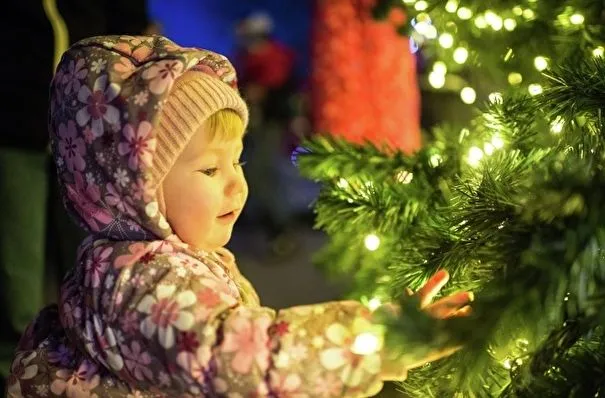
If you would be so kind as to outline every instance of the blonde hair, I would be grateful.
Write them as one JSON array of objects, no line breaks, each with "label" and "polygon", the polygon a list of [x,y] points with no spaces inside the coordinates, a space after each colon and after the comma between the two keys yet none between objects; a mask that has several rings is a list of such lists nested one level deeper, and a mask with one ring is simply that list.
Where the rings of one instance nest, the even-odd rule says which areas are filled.
[{"label": "blonde hair", "polygon": [[228,108],[224,108],[210,115],[204,123],[205,130],[209,135],[210,140],[228,140],[242,138],[245,133],[245,128],[241,116],[235,111]]}]

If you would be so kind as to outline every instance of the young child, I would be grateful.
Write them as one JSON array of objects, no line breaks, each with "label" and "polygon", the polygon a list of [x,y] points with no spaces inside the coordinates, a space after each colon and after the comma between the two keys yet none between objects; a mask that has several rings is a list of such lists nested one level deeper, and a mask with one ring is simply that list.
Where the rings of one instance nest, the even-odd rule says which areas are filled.
[{"label": "young child", "polygon": [[[356,336],[377,330],[369,311],[359,303],[351,301],[302,306],[278,311],[261,306],[252,285],[239,272],[231,254],[224,248],[248,195],[239,157],[248,117],[247,107],[237,91],[235,70],[224,56],[205,50],[180,47],[164,37],[94,37],[78,42],[63,55],[52,84],[49,124],[53,152],[66,208],[90,235],[80,246],[76,265],[63,282],[59,304],[44,308],[25,333],[16,352],[7,392],[9,397],[183,397],[206,396],[245,397],[362,397],[378,393],[384,380],[403,380],[408,368],[450,353],[445,351],[413,364],[386,358],[385,349],[356,354],[354,347]],[[447,280],[447,273],[441,271],[420,293],[431,315],[444,317],[464,312],[470,297],[466,292],[428,304]],[[377,343],[383,337],[375,333]]]}]

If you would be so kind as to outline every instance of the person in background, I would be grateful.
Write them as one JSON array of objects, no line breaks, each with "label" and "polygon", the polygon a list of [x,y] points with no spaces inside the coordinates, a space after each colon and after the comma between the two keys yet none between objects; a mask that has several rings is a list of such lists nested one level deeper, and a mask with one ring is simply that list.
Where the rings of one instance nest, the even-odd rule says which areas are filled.
[{"label": "person in background", "polygon": [[[0,221],[0,334],[0,392],[4,383],[18,338],[46,301],[56,301],[54,288],[64,272],[72,266],[75,259],[75,249],[84,236],[67,217],[56,189],[56,176],[50,163],[47,121],[49,85],[60,56],[71,44],[85,37],[114,33],[125,34],[159,33],[158,26],[148,21],[146,0],[113,1],[109,0],[9,0],[2,3],[4,20],[0,27],[0,35],[4,38],[3,49],[4,56],[0,66],[0,73],[3,77],[2,90],[5,105],[0,108],[0,117],[3,121],[0,137],[0,201],[4,214]],[[62,94],[68,94],[80,89],[77,78],[85,72],[81,64],[70,64],[64,79],[73,83]],[[106,66],[102,63],[93,63],[88,67],[100,70]]]},{"label": "person in background", "polygon": [[253,183],[253,189],[250,193],[250,213],[261,223],[271,243],[274,253],[283,255],[293,251],[295,238],[288,232],[294,217],[291,207],[286,197],[276,195],[277,190],[283,192],[284,180],[284,159],[288,159],[290,155],[286,151],[291,123],[295,115],[295,98],[298,88],[298,83],[294,71],[296,52],[273,36],[273,21],[269,15],[263,12],[255,12],[240,22],[235,30],[239,46],[234,62],[239,71],[239,81],[244,98],[250,106],[250,123],[246,141],[247,176]]}]

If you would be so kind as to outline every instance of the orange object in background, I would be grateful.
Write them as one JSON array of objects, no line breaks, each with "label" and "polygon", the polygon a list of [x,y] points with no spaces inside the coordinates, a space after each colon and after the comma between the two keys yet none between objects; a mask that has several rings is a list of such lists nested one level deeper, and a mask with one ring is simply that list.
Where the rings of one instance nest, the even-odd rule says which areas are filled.
[{"label": "orange object in background", "polygon": [[379,146],[385,144],[408,153],[416,151],[421,146],[420,127],[420,97],[416,74],[416,60],[409,48],[409,40],[396,32],[396,24],[404,18],[404,14],[392,14],[388,21],[376,21],[370,13],[375,0],[317,0],[312,29],[312,91],[312,105],[314,130],[345,138],[354,143],[363,143],[366,139]]}]

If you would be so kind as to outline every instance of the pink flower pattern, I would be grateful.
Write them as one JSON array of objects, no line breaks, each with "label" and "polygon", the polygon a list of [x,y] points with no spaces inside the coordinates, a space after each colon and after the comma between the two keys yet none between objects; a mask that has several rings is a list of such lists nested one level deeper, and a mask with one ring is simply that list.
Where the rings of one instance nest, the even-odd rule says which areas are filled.
[{"label": "pink flower pattern", "polygon": [[123,134],[126,141],[119,144],[118,151],[121,156],[129,155],[128,165],[131,170],[137,170],[141,164],[142,164],[148,167],[152,165],[152,157],[156,147],[156,140],[152,135],[152,125],[147,121],[142,121],[135,130],[131,124],[126,124],[123,129]]},{"label": "pink flower pattern", "polygon": [[86,165],[83,156],[86,152],[86,149],[84,141],[81,137],[78,137],[77,129],[73,120],[69,120],[66,127],[63,123],[59,125],[59,134],[61,141],[59,144],[59,152],[67,164],[68,170],[72,172],[76,171],[83,171]]},{"label": "pink flower pattern", "polygon": [[84,69],[85,63],[84,59],[80,59],[76,62],[72,61],[69,62],[68,68],[66,73],[62,74],[60,81],[65,85],[64,94],[69,95],[72,91],[77,93],[80,89],[81,85],[81,80],[85,78],[88,72],[88,71],[85,67]]},{"label": "pink flower pattern", "polygon": [[163,93],[171,88],[174,81],[183,71],[183,63],[176,60],[168,60],[162,61],[153,64],[142,73],[143,78],[149,80],[149,89],[151,93],[158,95]]},{"label": "pink flower pattern", "polygon": [[109,103],[118,96],[121,88],[117,83],[108,83],[107,79],[107,75],[101,75],[95,80],[92,92],[86,85],[82,86],[78,92],[78,100],[86,105],[77,112],[76,117],[79,126],[83,126],[92,120],[91,125],[91,129],[95,137],[100,137],[104,132],[103,120],[112,125],[117,125],[119,122],[119,112],[117,108]]},{"label": "pink flower pattern", "polygon": [[85,281],[85,286],[94,288],[98,288],[105,273],[108,270],[110,263],[109,257],[113,251],[113,247],[101,246],[94,249],[93,252],[92,258],[87,261],[86,268],[87,271]]}]

